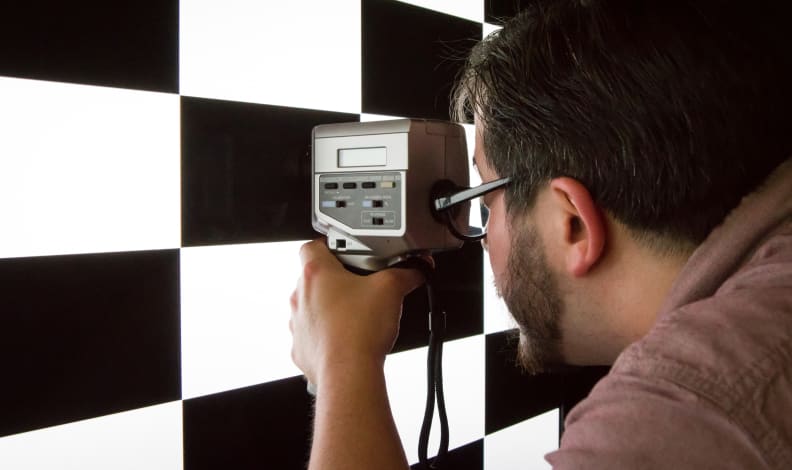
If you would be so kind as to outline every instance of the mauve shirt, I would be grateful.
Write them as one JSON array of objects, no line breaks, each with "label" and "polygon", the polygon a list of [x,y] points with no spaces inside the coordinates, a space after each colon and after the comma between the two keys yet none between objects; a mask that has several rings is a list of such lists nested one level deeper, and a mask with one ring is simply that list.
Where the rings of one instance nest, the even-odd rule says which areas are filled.
[{"label": "mauve shirt", "polygon": [[675,282],[652,330],[620,354],[610,373],[595,386],[590,395],[569,413],[560,449],[545,456],[555,469],[792,469],[792,159],[778,168],[762,187],[744,200],[692,255]]}]

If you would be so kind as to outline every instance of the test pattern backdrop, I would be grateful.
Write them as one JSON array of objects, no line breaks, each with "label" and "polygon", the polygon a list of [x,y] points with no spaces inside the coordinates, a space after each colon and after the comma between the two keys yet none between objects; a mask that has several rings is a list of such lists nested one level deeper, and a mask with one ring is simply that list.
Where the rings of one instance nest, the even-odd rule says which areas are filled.
[{"label": "test pattern backdrop", "polygon": [[[300,374],[290,361],[289,297],[299,275],[298,247],[315,236],[310,225],[310,132],[316,124],[401,117],[448,119],[448,92],[466,51],[520,7],[517,0],[290,0],[113,0],[41,1],[7,4],[0,15],[0,401],[0,469],[304,469],[309,447],[312,403]],[[453,469],[545,468],[542,455],[558,446],[559,417],[584,395],[601,370],[527,377],[516,371],[508,315],[495,296],[480,245],[438,256],[441,297],[448,313],[449,336],[444,361]],[[416,447],[425,398],[426,303],[420,291],[406,299],[401,336],[385,367],[395,418],[411,463],[417,462]]]}]

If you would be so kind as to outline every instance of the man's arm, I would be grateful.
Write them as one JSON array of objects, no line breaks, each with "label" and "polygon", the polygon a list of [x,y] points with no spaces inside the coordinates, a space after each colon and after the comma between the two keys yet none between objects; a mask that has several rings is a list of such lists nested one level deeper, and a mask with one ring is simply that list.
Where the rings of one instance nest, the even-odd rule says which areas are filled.
[{"label": "man's arm", "polygon": [[366,364],[351,364],[348,369],[341,367],[335,371],[323,375],[316,401],[314,435],[309,470],[370,468],[404,470],[408,465],[391,413],[386,390],[384,374],[381,364]]},{"label": "man's arm", "polygon": [[406,469],[408,465],[390,411],[383,369],[385,357],[392,347],[397,336],[403,296],[423,282],[419,272],[401,269],[386,270],[367,276],[358,276],[346,271],[320,239],[303,246],[300,253],[303,265],[303,274],[291,299],[292,314],[290,324],[293,337],[292,358],[317,389],[313,444],[309,468],[313,470],[325,469]]}]

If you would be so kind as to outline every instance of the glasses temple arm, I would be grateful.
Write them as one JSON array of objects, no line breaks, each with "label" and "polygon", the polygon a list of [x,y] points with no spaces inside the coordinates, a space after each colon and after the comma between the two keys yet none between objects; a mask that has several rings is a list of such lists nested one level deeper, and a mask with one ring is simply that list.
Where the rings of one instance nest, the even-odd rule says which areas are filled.
[{"label": "glasses temple arm", "polygon": [[434,199],[433,204],[435,211],[442,211],[456,204],[488,193],[496,189],[509,183],[511,179],[510,177],[505,177],[481,185],[476,187],[466,189],[447,196],[445,196]]}]

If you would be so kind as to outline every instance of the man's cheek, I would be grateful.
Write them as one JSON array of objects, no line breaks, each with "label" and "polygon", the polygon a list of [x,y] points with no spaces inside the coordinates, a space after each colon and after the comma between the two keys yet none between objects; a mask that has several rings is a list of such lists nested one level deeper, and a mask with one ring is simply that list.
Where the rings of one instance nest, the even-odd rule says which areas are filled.
[{"label": "man's cheek", "polygon": [[505,282],[507,282],[507,263],[508,255],[504,253],[501,247],[496,244],[489,244],[488,251],[489,259],[493,274],[497,290],[501,293],[505,287]]}]

